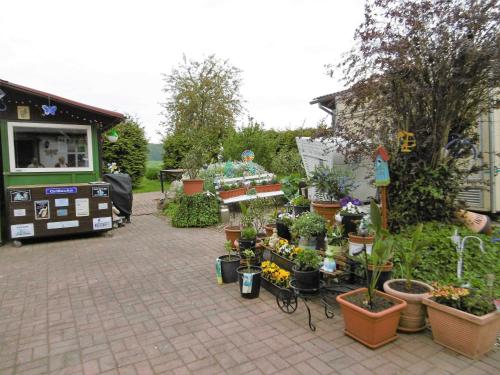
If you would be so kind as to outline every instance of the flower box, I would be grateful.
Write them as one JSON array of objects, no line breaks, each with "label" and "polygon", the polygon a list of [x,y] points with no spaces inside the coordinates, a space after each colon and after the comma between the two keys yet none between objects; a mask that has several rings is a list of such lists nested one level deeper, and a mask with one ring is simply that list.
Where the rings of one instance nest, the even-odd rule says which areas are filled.
[{"label": "flower box", "polygon": [[296,264],[294,262],[284,257],[273,251],[271,251],[271,261],[277,264],[279,267],[284,269],[288,271],[292,271],[292,267]]},{"label": "flower box", "polygon": [[232,189],[234,190],[220,191],[219,194],[220,198],[224,200],[227,199],[243,195],[247,194],[245,188],[241,187],[242,188]]},{"label": "flower box", "polygon": [[431,298],[424,298],[422,302],[426,305],[433,336],[435,342],[470,358],[475,359],[490,351],[496,341],[496,336],[500,329],[500,315],[496,310],[490,313],[482,316],[477,316],[442,304],[438,303]]},{"label": "flower box", "polygon": [[280,191],[281,189],[281,183],[276,183],[278,184],[259,185],[255,186],[255,191],[256,189],[257,193],[271,192],[276,191]]},{"label": "flower box", "polygon": [[279,296],[278,295],[282,290],[286,290],[290,291],[291,290],[287,288],[283,288],[262,277],[261,280],[261,286],[275,296]]}]

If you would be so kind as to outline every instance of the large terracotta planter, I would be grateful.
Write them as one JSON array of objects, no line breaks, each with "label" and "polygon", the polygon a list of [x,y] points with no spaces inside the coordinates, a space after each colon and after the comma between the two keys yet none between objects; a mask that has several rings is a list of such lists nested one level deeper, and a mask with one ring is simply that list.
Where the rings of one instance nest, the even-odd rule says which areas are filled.
[{"label": "large terracotta planter", "polygon": [[398,338],[396,332],[399,321],[401,310],[407,306],[406,302],[400,299],[375,290],[376,294],[394,302],[396,304],[389,308],[380,312],[371,312],[348,301],[346,298],[353,295],[367,292],[367,288],[361,288],[350,292],[342,294],[335,298],[340,305],[344,319],[345,328],[344,333],[372,349],[380,347]]},{"label": "large terracotta planter", "polygon": [[241,230],[240,226],[233,226],[229,225],[224,227],[224,229],[226,236],[226,240],[231,242],[231,243],[234,249],[235,247],[235,241],[239,240],[239,239],[241,235]]},{"label": "large terracotta planter", "polygon": [[245,188],[242,187],[240,188],[224,191],[220,191],[219,194],[220,198],[225,200],[226,199],[227,199],[243,195],[247,194]]},{"label": "large terracotta planter", "polygon": [[183,186],[184,194],[187,195],[192,195],[203,192],[204,183],[204,179],[186,179],[188,180],[183,180]]},{"label": "large terracotta planter", "polygon": [[281,189],[281,183],[278,183],[276,184],[260,185],[256,185],[255,188],[256,192],[259,193],[269,192],[276,191],[280,191]]},{"label": "large terracotta planter", "polygon": [[317,201],[319,202],[314,202],[313,201],[312,206],[315,212],[324,217],[329,223],[333,225],[335,222],[335,217],[336,213],[340,210],[340,204],[337,202],[325,202]]},{"label": "large terracotta planter", "polygon": [[391,285],[397,282],[406,282],[406,279],[394,279],[386,281],[383,285],[384,292],[401,299],[407,302],[407,306],[401,313],[398,329],[403,332],[410,333],[422,331],[426,328],[425,313],[425,308],[422,302],[423,299],[429,297],[430,293],[433,289],[431,285],[415,280],[410,281],[414,284],[427,288],[428,292],[424,293],[415,294],[404,292],[394,289]]},{"label": "large terracotta planter", "polygon": [[372,246],[375,240],[375,237],[371,235],[369,236],[361,236],[354,234],[356,233],[350,232],[352,233],[348,233],[348,238],[349,255],[353,256],[352,255],[362,249],[363,245],[366,244],[366,250],[368,255],[372,254],[371,253]]},{"label": "large terracotta planter", "polygon": [[454,308],[440,304],[428,297],[421,302],[426,305],[433,336],[435,342],[470,358],[475,359],[490,351],[494,344],[498,333],[500,330],[500,315],[496,310],[483,316],[476,316]]}]

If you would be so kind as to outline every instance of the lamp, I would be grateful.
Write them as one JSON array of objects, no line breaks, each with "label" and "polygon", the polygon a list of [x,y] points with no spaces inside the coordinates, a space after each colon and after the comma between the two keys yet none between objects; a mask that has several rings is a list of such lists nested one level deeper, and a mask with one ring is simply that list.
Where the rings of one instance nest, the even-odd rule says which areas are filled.
[{"label": "lamp", "polygon": [[111,129],[106,135],[107,140],[112,143],[114,143],[118,140],[119,136],[118,132],[114,129]]}]

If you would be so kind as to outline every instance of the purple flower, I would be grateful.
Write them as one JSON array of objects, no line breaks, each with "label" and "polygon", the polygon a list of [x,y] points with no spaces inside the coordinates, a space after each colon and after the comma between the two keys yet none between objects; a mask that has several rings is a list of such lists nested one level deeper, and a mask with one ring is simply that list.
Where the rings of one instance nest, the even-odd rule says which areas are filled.
[{"label": "purple flower", "polygon": [[351,203],[351,197],[347,196],[346,196],[342,198],[341,198],[339,202],[341,206],[341,207],[345,207],[350,201]]},{"label": "purple flower", "polygon": [[356,206],[360,206],[361,205],[361,201],[358,199],[356,198],[352,200],[352,204]]}]

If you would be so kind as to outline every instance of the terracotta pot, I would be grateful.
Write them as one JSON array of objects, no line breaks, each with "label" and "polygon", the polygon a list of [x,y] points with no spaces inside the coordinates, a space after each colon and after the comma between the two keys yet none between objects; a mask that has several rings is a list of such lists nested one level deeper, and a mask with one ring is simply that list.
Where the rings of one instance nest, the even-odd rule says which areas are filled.
[{"label": "terracotta pot", "polygon": [[383,288],[386,293],[401,299],[407,302],[407,306],[403,311],[402,309],[398,330],[403,332],[410,333],[422,331],[426,328],[425,313],[425,308],[422,302],[423,299],[430,296],[430,292],[434,289],[430,285],[416,280],[411,280],[412,283],[427,288],[428,292],[418,294],[414,294],[400,291],[392,288],[391,285],[396,282],[406,282],[406,279],[394,279],[386,281],[383,285]]},{"label": "terracotta pot", "polygon": [[192,195],[203,192],[204,180],[202,179],[186,179],[188,180],[183,180],[183,186],[184,194],[187,195]]},{"label": "terracotta pot", "polygon": [[353,232],[350,233],[348,233],[348,237],[349,255],[353,256],[352,255],[363,247],[363,244],[367,244],[366,245],[367,254],[370,255],[371,253],[372,246],[374,242],[375,238],[374,236],[359,236],[357,235]]},{"label": "terracotta pot", "polygon": [[229,225],[224,227],[224,229],[226,236],[226,240],[231,242],[231,243],[234,249],[235,248],[234,243],[240,238],[241,234],[241,230],[240,226],[231,226]]},{"label": "terracotta pot", "polygon": [[266,232],[266,236],[269,237],[271,237],[276,226],[275,224],[268,224],[264,226]]},{"label": "terracotta pot", "polygon": [[362,293],[366,293],[367,288],[361,288],[350,292],[342,294],[335,298],[340,305],[344,319],[345,328],[344,333],[372,349],[377,348],[395,340],[398,337],[396,333],[401,311],[407,306],[406,302],[400,299],[375,290],[376,294],[394,302],[396,304],[389,308],[380,312],[371,312],[348,301],[346,297]]},{"label": "terracotta pot", "polygon": [[279,191],[281,190],[281,184],[279,183],[276,184],[260,185],[258,185],[254,186],[255,189],[257,193],[262,193],[266,192]]},{"label": "terracotta pot", "polygon": [[335,217],[336,213],[340,210],[340,204],[337,202],[314,202],[313,201],[312,206],[315,212],[324,217],[329,223],[333,225],[335,222]]},{"label": "terracotta pot", "polygon": [[227,191],[220,191],[219,194],[220,198],[225,200],[230,198],[239,196],[247,194],[245,188],[241,187],[241,188],[229,190]]},{"label": "terracotta pot", "polygon": [[436,302],[430,298],[424,298],[422,302],[426,305],[433,336],[435,342],[470,358],[475,359],[490,351],[496,340],[496,336],[500,329],[500,315],[496,310],[483,316],[476,316]]}]

